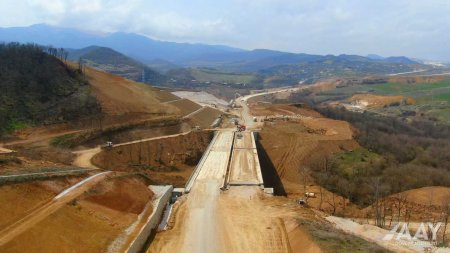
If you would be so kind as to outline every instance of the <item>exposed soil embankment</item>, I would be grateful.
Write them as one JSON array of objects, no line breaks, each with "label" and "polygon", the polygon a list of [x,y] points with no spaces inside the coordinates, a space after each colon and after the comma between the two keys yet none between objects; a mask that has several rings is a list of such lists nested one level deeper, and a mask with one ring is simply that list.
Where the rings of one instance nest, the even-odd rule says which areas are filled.
[{"label": "exposed soil embankment", "polygon": [[[298,198],[302,198],[305,191],[311,192],[315,192],[317,197],[322,192],[322,201],[320,197],[308,199],[308,204],[314,207],[327,211],[332,211],[335,206],[338,210],[344,208],[342,198],[327,191],[316,184],[314,179],[310,175],[311,167],[315,163],[329,157],[335,153],[352,150],[360,146],[353,138],[353,130],[350,124],[346,122],[320,117],[310,117],[317,113],[313,112],[309,112],[307,117],[298,120],[266,122],[260,134],[259,132],[261,148],[267,156],[267,164],[272,164],[276,171],[277,176],[280,178],[280,183],[273,185],[277,189],[276,185],[281,186],[289,197]],[[271,176],[269,179],[277,181],[275,176]],[[297,109],[291,108],[290,110],[294,111]]]},{"label": "exposed soil embankment", "polygon": [[0,248],[0,252],[46,252],[50,253],[63,252],[105,252],[111,242],[137,220],[138,214],[143,211],[145,204],[152,199],[153,194],[148,187],[148,180],[139,176],[118,174],[109,177],[95,186],[79,197],[24,232]]},{"label": "exposed soil embankment", "polygon": [[223,114],[222,112],[216,109],[209,107],[205,107],[204,109],[193,115],[190,118],[194,126],[199,126],[203,128],[210,128],[212,124],[219,116]]},{"label": "exposed soil embankment", "polygon": [[76,183],[82,179],[82,177],[68,177],[66,178],[55,179],[49,180],[17,183],[4,185],[0,186],[0,230],[1,230],[23,217],[28,213],[51,199],[64,189],[69,187],[71,185]]},{"label": "exposed soil embankment", "polygon": [[118,178],[114,180],[108,180],[92,188],[86,193],[85,200],[122,212],[138,214],[142,212],[147,202],[151,200],[153,196],[153,192],[149,191],[147,185],[139,178],[134,177],[132,178]]},{"label": "exposed soil embankment", "polygon": [[127,125],[127,124],[120,125],[113,127],[95,130],[78,134],[65,135],[51,140],[53,145],[72,148],[80,146],[87,147],[93,147],[104,144],[108,141],[112,141],[114,143],[121,143],[136,140],[180,133],[186,131],[191,128],[189,125],[176,118],[168,118],[164,119],[160,119],[144,121],[136,124]]},{"label": "exposed soil embankment", "polygon": [[136,143],[112,148],[104,150],[93,158],[93,162],[96,166],[110,170],[125,171],[138,171],[145,174],[149,177],[153,184],[171,184],[180,187],[184,185],[191,174],[194,167],[195,167],[213,136],[212,132],[193,132],[186,135],[182,135],[175,137]]}]

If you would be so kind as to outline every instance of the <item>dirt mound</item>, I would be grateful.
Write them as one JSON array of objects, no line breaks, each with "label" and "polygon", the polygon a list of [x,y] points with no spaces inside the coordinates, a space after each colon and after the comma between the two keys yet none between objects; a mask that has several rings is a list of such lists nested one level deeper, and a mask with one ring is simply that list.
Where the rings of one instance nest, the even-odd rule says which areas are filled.
[{"label": "dirt mound", "polygon": [[386,106],[394,104],[414,104],[414,100],[413,99],[409,97],[399,96],[382,96],[370,94],[356,94],[351,97],[348,101],[350,102],[359,103],[366,105],[368,107],[373,107],[373,108]]},{"label": "dirt mound", "polygon": [[[146,184],[141,179],[133,177],[133,178],[125,177],[127,178],[113,178],[99,184],[89,190],[84,198],[86,200],[118,211],[137,214],[141,213],[147,202],[151,200],[153,196],[153,194],[148,188]],[[135,193],[139,192],[139,194]]]},{"label": "dirt mound", "polygon": [[105,150],[93,157],[93,162],[96,166],[110,170],[127,171],[138,171],[147,175],[154,184],[171,184],[177,186],[183,186],[212,138],[212,132],[193,132],[186,135],[182,135],[175,137],[142,142],[121,146],[115,147],[110,150]]},{"label": "dirt mound", "polygon": [[167,103],[177,108],[178,109],[181,116],[185,116],[202,108],[202,106],[190,100],[186,99],[180,99],[182,100],[178,100],[171,102]]}]

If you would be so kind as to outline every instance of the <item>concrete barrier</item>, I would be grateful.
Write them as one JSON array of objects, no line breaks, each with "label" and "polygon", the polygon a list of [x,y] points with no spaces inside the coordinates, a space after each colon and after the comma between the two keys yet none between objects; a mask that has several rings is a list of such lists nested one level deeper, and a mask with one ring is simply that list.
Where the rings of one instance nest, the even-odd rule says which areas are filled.
[{"label": "concrete barrier", "polygon": [[214,134],[214,135],[213,139],[212,139],[202,157],[191,175],[186,184],[185,191],[185,193],[189,193],[194,184],[195,181],[208,155],[216,140],[218,135],[216,131]]},{"label": "concrete barrier", "polygon": [[153,211],[151,215],[147,218],[147,222],[141,229],[138,234],[133,240],[125,252],[130,253],[137,253],[142,252],[142,249],[151,233],[153,229],[157,227],[160,221],[165,207],[168,202],[172,196],[173,186],[149,186],[150,189],[156,194],[155,198],[153,202]]},{"label": "concrete barrier", "polygon": [[234,144],[236,137],[236,132],[233,133],[232,143],[231,147],[230,152],[227,163],[228,163],[227,166],[225,173],[224,178],[222,185],[222,189],[228,189],[228,184],[230,177],[230,173],[231,161],[233,157],[233,153]]}]

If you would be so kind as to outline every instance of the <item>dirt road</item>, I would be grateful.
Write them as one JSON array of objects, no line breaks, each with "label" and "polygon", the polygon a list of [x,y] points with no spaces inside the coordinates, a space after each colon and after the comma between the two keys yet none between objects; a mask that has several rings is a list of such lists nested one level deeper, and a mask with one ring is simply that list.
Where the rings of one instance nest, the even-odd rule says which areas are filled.
[{"label": "dirt road", "polygon": [[[96,148],[78,151],[73,152],[73,154],[77,155],[72,164],[75,166],[86,168],[99,169],[98,167],[94,165],[91,161],[93,157],[97,154],[101,152],[101,148],[100,147],[96,147]],[[159,139],[175,137],[188,134],[192,131],[187,131],[182,133],[170,135],[161,136],[149,138],[142,139],[133,141],[116,144],[113,146],[116,147],[123,146],[137,143],[155,140]]]},{"label": "dirt road", "polygon": [[31,212],[21,219],[17,221],[11,225],[0,231],[0,250],[1,252],[1,247],[23,232],[32,227],[56,211],[60,208],[67,203],[71,201],[79,196],[87,190],[105,178],[110,172],[102,172],[85,179],[65,190],[59,194],[49,202]]},{"label": "dirt road", "polygon": [[0,154],[5,154],[15,152],[12,150],[4,148],[1,146],[0,147]]}]

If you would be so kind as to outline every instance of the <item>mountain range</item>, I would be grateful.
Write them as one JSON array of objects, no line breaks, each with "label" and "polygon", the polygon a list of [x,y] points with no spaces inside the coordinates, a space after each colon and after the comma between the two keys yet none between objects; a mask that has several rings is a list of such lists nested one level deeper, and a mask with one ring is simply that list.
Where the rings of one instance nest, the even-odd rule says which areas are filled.
[{"label": "mountain range", "polygon": [[[50,45],[58,47],[79,49],[92,46],[108,47],[146,64],[150,64],[160,61],[165,61],[182,66],[217,66],[228,67],[230,65],[242,67],[246,71],[252,71],[272,67],[278,65],[300,63],[320,59],[325,56],[305,54],[298,54],[264,49],[246,50],[220,45],[192,44],[188,43],[180,43],[155,40],[139,34],[118,32],[114,33],[99,33],[79,30],[72,28],[63,28],[51,26],[43,24],[39,24],[26,27],[22,27],[0,28],[0,41],[8,42],[13,41],[23,43],[35,43],[43,45]],[[407,64],[417,64],[417,62],[405,57],[379,57],[376,59],[372,57],[364,57],[370,60]]]},{"label": "mountain range", "polygon": [[[215,74],[219,72],[234,73],[238,74],[249,73],[258,78],[251,78],[256,81],[269,80],[270,85],[277,81],[283,84],[308,80],[312,81],[338,75],[389,74],[429,68],[424,64],[403,56],[393,57],[384,57],[376,55],[361,56],[355,55],[317,55],[301,53],[291,53],[265,49],[245,50],[227,46],[170,42],[157,40],[139,34],[118,32],[114,33],[100,33],[80,30],[72,28],[63,28],[40,24],[24,27],[0,28],[0,41],[7,42],[34,43],[41,45],[68,49],[70,60],[77,60],[81,57],[88,64],[94,67],[135,80],[161,85],[171,78],[172,70],[184,68],[191,69],[187,71],[175,71],[178,77],[180,73],[189,73],[192,69],[211,68]],[[190,74],[185,79],[190,81]]]}]

